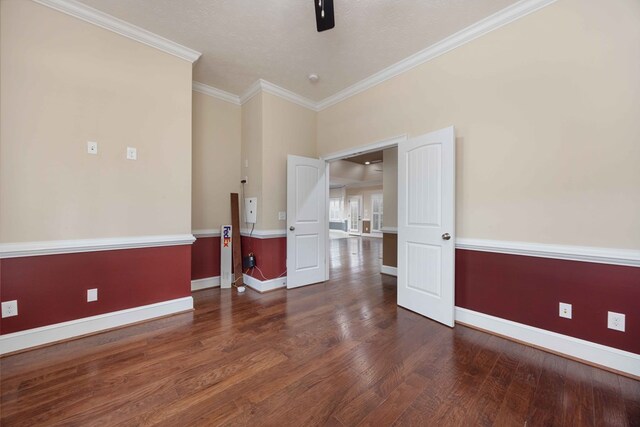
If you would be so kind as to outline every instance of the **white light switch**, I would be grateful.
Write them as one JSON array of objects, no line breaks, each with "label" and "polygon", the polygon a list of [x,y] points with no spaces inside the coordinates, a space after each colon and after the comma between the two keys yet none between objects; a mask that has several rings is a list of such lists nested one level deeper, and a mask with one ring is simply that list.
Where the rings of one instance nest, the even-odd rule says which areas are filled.
[{"label": "white light switch", "polygon": [[133,147],[127,147],[126,158],[130,160],[137,160],[137,149]]},{"label": "white light switch", "polygon": [[93,141],[88,141],[87,144],[87,153],[90,154],[97,155],[98,151],[98,143]]},{"label": "white light switch", "polygon": [[99,300],[98,299],[98,289],[88,289],[87,292],[87,302],[91,302]]},{"label": "white light switch", "polygon": [[278,216],[278,220],[286,220],[286,212],[284,211],[279,211]]}]

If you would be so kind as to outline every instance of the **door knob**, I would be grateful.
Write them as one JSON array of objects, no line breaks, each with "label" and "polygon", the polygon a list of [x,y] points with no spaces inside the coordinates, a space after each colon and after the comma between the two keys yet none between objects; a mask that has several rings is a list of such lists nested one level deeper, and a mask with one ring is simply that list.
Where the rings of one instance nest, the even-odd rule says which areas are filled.
[{"label": "door knob", "polygon": [[295,229],[295,227],[294,226],[290,226],[289,229],[290,231],[294,231]]},{"label": "door knob", "polygon": [[451,235],[449,233],[445,233],[442,235],[442,239],[445,240],[449,240],[451,239]]}]

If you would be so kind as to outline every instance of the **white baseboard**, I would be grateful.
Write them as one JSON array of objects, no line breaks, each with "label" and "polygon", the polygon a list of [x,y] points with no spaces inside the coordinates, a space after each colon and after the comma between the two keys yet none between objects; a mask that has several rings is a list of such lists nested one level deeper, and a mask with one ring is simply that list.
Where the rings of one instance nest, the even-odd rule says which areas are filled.
[{"label": "white baseboard", "polygon": [[244,284],[253,289],[259,292],[265,292],[281,288],[286,288],[286,283],[287,281],[286,276],[274,279],[263,281],[257,279],[244,273],[243,280],[244,278]]},{"label": "white baseboard", "polygon": [[561,354],[640,377],[640,355],[553,332],[500,318],[456,306],[455,313],[456,321],[517,340]]},{"label": "white baseboard", "polygon": [[191,292],[210,288],[220,287],[220,276],[216,276],[214,277],[210,277],[192,280],[191,283]]},{"label": "white baseboard", "polygon": [[397,267],[393,267],[384,265],[381,265],[381,273],[384,274],[397,277]]},{"label": "white baseboard", "polygon": [[130,324],[193,309],[193,298],[191,296],[113,312],[60,323],[8,334],[0,336],[0,355],[71,338],[89,334]]}]

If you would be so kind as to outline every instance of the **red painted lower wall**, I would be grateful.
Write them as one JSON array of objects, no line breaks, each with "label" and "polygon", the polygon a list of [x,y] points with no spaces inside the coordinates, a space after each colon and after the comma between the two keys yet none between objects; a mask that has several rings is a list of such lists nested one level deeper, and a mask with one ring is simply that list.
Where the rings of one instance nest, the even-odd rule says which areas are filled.
[{"label": "red painted lower wall", "polygon": [[[602,264],[464,250],[456,250],[456,306],[616,348],[640,354],[640,268]],[[613,331],[607,328],[607,310],[626,314],[626,332]],[[572,319],[559,318],[559,302],[572,303]]]},{"label": "red painted lower wall", "polygon": [[[5,334],[86,317],[145,305],[190,296],[191,245],[173,246],[66,254],[2,259],[0,269],[0,289],[2,301],[18,300],[18,316],[2,319],[0,333]],[[86,299],[87,289],[98,288],[98,301],[88,303]]]},{"label": "red painted lower wall", "polygon": [[[252,252],[256,257],[258,269],[254,269],[246,273],[260,280],[268,280],[283,276],[286,271],[286,238],[282,237],[262,239],[253,237],[241,236],[242,255],[245,256]],[[192,247],[191,274],[191,280],[220,276],[220,237],[203,237],[196,239]]]},{"label": "red painted lower wall", "polygon": [[198,237],[192,246],[191,275],[191,280],[220,276],[221,269],[220,264],[220,257],[221,253],[220,244],[221,239],[219,237]]},{"label": "red painted lower wall", "polygon": [[246,273],[262,281],[278,278],[286,275],[286,237],[269,238],[265,239],[243,236],[242,239],[242,252],[244,257],[252,251],[256,258],[256,266],[260,269],[254,269]]}]

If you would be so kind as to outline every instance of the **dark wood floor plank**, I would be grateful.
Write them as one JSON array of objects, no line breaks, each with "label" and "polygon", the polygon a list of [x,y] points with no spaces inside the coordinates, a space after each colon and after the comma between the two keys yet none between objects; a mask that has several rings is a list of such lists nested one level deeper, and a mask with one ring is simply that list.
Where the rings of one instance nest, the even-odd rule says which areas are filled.
[{"label": "dark wood floor plank", "polygon": [[640,424],[640,382],[583,365],[462,326],[451,329],[396,306],[396,278],[379,274],[381,247],[379,239],[353,238],[331,241],[331,281],[313,286],[260,294],[249,290],[241,295],[231,290],[211,289],[194,293],[195,311],[156,320],[15,355],[0,358],[0,422],[1,426],[76,425],[107,426],[132,425],[327,425],[331,426],[380,425],[605,425],[620,426]]}]

